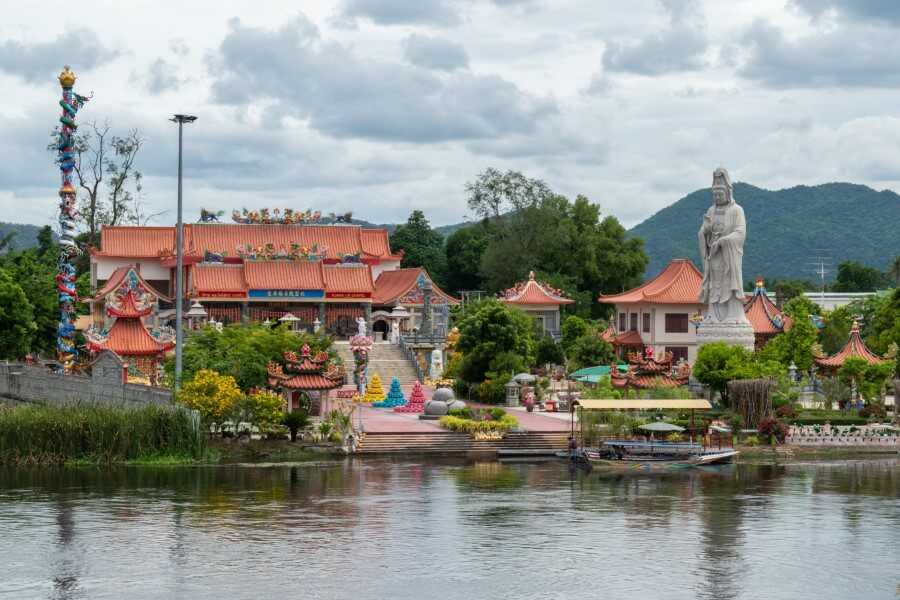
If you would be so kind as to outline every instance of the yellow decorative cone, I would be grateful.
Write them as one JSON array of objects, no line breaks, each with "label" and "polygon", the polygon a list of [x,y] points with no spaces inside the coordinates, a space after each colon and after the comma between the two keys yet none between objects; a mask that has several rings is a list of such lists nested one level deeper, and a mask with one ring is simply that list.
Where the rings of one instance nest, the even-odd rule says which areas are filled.
[{"label": "yellow decorative cone", "polygon": [[379,375],[376,372],[368,382],[366,387],[365,394],[362,401],[368,403],[383,401],[386,397],[381,382]]}]

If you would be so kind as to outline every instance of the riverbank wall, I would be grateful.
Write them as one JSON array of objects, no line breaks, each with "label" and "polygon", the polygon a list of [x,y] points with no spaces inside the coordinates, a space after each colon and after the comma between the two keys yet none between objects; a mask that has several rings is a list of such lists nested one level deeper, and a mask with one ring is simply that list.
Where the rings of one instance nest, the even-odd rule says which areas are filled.
[{"label": "riverbank wall", "polygon": [[22,363],[0,363],[0,398],[10,403],[31,403],[53,405],[83,404],[88,403],[115,406],[171,405],[173,401],[172,393],[167,389],[131,383],[127,383],[124,374],[126,366],[120,358],[111,352],[104,352],[92,363],[90,376],[54,373],[41,366]]}]

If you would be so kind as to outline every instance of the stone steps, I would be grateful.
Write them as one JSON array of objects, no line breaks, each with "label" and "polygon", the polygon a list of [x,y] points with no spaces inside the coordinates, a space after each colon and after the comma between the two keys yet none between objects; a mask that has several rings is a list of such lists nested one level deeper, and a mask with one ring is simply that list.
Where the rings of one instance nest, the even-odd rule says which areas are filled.
[{"label": "stone steps", "polygon": [[[415,366],[405,355],[398,345],[378,343],[373,346],[369,354],[369,362],[368,369],[370,376],[378,372],[384,386],[389,386],[392,378],[397,377],[402,386],[412,385],[418,379]],[[335,342],[334,347],[338,354],[342,359],[348,372],[352,371],[354,363],[354,358],[347,342]]]}]

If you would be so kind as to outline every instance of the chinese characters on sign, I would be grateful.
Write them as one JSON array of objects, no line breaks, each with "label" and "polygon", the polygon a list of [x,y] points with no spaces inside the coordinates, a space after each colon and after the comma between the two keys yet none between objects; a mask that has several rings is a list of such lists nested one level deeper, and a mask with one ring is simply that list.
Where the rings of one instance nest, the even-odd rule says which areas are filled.
[{"label": "chinese characters on sign", "polygon": [[300,290],[278,289],[250,289],[248,295],[252,298],[324,298],[325,294],[324,290]]}]

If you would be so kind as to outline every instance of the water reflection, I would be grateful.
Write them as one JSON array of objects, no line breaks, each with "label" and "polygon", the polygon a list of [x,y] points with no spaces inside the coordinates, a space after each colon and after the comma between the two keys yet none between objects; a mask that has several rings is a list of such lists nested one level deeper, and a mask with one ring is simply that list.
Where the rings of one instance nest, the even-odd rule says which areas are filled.
[{"label": "water reflection", "polygon": [[[661,594],[669,598],[813,597],[821,595],[821,582],[828,581],[827,598],[893,597],[898,562],[891,550],[900,544],[900,463],[893,461],[744,466],[663,474],[571,473],[563,463],[524,464],[394,461],[344,461],[305,466],[32,470],[0,470],[0,564],[8,566],[0,598],[147,598],[292,597],[451,598],[646,597]],[[852,568],[834,568],[852,558]]]}]

